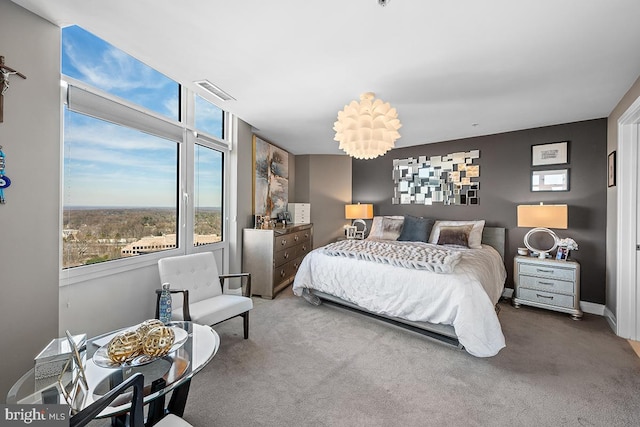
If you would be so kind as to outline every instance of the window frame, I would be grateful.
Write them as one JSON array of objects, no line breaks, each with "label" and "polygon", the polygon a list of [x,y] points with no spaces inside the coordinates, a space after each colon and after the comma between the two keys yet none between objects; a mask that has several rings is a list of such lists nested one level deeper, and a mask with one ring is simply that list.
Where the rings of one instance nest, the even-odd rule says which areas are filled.
[{"label": "window frame", "polygon": [[[219,251],[228,252],[229,242],[229,195],[228,162],[232,144],[232,115],[223,109],[223,139],[211,136],[194,129],[194,101],[196,93],[178,82],[180,86],[180,121],[174,121],[162,115],[68,76],[61,74],[61,98],[62,106],[60,119],[63,124],[61,128],[60,161],[64,164],[64,109],[70,99],[70,92],[82,89],[83,103],[73,105],[73,111],[174,141],[178,144],[177,209],[177,248],[131,257],[127,257],[103,262],[63,269],[63,241],[59,239],[59,286],[66,286],[90,280],[102,278],[128,271],[155,266],[160,258],[206,251]],[[193,230],[195,219],[195,210],[192,203],[194,192],[194,152],[196,143],[222,152],[223,156],[222,219],[222,241],[199,246],[193,246]],[[62,236],[64,205],[64,168],[61,166],[61,178],[59,235]],[[160,133],[149,127],[150,122],[155,124],[165,131]],[[181,136],[180,140],[175,140],[178,132]],[[197,93],[211,102],[203,94]]]}]

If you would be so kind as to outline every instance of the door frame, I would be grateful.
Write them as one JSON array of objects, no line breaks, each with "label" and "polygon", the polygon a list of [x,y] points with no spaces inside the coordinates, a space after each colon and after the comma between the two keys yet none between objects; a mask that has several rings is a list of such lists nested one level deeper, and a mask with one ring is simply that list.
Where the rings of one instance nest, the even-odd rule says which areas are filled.
[{"label": "door frame", "polygon": [[616,296],[616,315],[617,335],[628,339],[639,340],[640,327],[637,314],[640,303],[640,293],[637,287],[637,253],[636,248],[638,211],[637,207],[638,177],[638,150],[639,138],[638,125],[640,121],[640,96],[622,115],[618,121],[618,132],[617,175],[616,179],[617,193],[617,231]]}]

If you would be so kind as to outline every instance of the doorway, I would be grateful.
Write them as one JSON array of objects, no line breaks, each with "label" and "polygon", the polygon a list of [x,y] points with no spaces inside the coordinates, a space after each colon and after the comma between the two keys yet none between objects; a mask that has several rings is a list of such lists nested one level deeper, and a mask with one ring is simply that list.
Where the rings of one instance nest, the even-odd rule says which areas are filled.
[{"label": "doorway", "polygon": [[637,313],[640,306],[640,293],[638,287],[638,267],[640,263],[640,251],[636,250],[640,240],[639,216],[640,214],[638,192],[639,187],[638,183],[639,149],[640,136],[638,131],[640,120],[640,98],[638,98],[618,120],[617,186],[617,220],[616,307],[617,328],[616,332],[618,336],[636,341],[640,340],[640,318]]}]

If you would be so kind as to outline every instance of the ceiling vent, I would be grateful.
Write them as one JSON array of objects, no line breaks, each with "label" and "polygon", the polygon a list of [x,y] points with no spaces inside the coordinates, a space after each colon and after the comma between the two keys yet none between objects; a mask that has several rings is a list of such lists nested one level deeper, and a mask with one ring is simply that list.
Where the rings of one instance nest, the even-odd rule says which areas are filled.
[{"label": "ceiling vent", "polygon": [[207,80],[202,80],[194,82],[200,87],[218,98],[223,101],[236,100],[232,96],[227,93],[219,88],[215,85]]}]

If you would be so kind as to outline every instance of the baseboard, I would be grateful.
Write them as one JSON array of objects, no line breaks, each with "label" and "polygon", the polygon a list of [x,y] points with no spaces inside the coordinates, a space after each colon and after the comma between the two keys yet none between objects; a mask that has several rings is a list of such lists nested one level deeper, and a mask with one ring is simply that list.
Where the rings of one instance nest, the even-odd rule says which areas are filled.
[{"label": "baseboard", "polygon": [[[606,316],[609,323],[611,324],[611,320],[606,313],[612,314],[606,307],[605,305],[583,301],[580,301],[580,307],[583,312],[602,316]],[[511,299],[514,293],[514,288],[504,288],[502,295],[502,298]],[[615,325],[615,319],[613,316],[613,320]],[[614,332],[617,329],[613,328]]]},{"label": "baseboard", "polygon": [[605,307],[605,311],[604,314],[605,318],[609,324],[613,332],[617,334],[617,321],[616,317],[612,311],[607,307]]},{"label": "baseboard", "polygon": [[603,316],[605,312],[605,306],[601,304],[593,303],[584,301],[580,301],[580,307],[582,311],[586,313],[598,315]]}]

